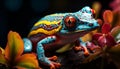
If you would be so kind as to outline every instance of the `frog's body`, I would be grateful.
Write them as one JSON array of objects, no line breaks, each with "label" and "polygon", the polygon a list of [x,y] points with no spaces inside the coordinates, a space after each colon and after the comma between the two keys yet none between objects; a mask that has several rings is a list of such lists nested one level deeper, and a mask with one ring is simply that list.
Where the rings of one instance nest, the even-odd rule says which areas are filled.
[{"label": "frog's body", "polygon": [[[33,27],[30,32],[28,36],[28,38],[24,38],[25,52],[28,52],[33,50],[33,51],[37,52],[38,58],[40,61],[48,64],[51,64],[51,61],[46,58],[44,54],[44,50],[46,52],[55,52],[61,48],[68,44],[71,44],[71,46],[73,46],[72,44],[79,45],[82,44],[84,46],[84,43],[78,38],[84,36],[86,34],[91,31],[95,29],[99,26],[97,22],[93,17],[92,15],[93,15],[91,10],[90,8],[86,6],[87,7],[85,7],[79,11],[78,12],[70,13],[64,13],[54,14],[48,15],[39,20]],[[87,48],[83,47],[84,48],[86,49]]]}]

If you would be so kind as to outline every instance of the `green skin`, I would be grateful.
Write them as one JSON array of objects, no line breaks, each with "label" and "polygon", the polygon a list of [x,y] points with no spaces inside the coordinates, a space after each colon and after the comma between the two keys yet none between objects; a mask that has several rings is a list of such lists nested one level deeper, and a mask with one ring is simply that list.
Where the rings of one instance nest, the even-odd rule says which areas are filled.
[{"label": "green skin", "polygon": [[31,31],[33,31],[39,28],[42,28],[49,31],[54,29],[60,26],[62,26],[62,28],[57,32],[51,35],[48,35],[43,33],[39,33],[32,35],[27,38],[22,39],[24,40],[24,51],[27,52],[35,51],[37,53],[38,59],[41,62],[48,65],[51,65],[52,63],[45,55],[44,50],[47,54],[49,52],[53,52],[60,51],[59,49],[64,47],[69,44],[70,46],[74,46],[72,45],[74,44],[78,46],[83,46],[83,47],[86,51],[86,43],[82,42],[80,38],[81,37],[93,30],[94,30],[99,27],[98,21],[93,18],[93,14],[90,7],[86,6],[87,7],[82,8],[80,11],[72,13],[61,13],[53,14],[51,14],[55,16],[53,16],[49,15],[42,18],[40,21],[45,20],[50,21],[61,20],[61,22],[57,24],[53,25],[52,23],[51,26],[51,27],[46,26],[48,25],[41,24],[37,26],[34,26]]}]

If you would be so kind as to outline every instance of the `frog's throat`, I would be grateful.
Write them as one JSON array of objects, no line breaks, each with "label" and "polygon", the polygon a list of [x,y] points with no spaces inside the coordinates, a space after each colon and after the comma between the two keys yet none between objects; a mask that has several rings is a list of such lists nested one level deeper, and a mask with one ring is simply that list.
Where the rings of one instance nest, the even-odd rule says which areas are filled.
[{"label": "frog's throat", "polygon": [[71,37],[77,38],[81,37],[94,30],[98,28],[99,27],[95,27],[95,28],[87,30],[80,30],[73,32],[65,33],[60,35],[66,35],[64,36],[71,38],[69,37],[73,38]]}]

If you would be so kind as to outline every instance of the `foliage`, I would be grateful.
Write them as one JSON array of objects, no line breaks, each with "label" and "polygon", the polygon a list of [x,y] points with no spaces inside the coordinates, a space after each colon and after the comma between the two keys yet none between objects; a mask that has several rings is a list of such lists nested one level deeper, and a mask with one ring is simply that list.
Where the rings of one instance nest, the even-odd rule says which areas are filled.
[{"label": "foliage", "polygon": [[[15,32],[11,31],[8,33],[8,40],[5,50],[1,48],[0,49],[1,53],[0,51],[0,62],[1,64],[5,64],[8,68],[12,68],[13,69],[13,68],[22,69],[29,69],[27,68],[34,69],[32,68],[36,69],[40,69],[36,56],[37,55],[30,53],[32,54],[22,54],[23,52],[24,47],[23,46],[23,42],[19,34]],[[2,53],[3,52],[5,53]]]},{"label": "foliage", "polygon": [[[120,58],[119,60],[120,56],[120,42],[119,44],[120,40],[120,9],[119,11],[120,5],[117,5],[116,7],[114,6],[119,3],[117,2],[120,2],[120,1],[115,0],[113,3],[110,4],[115,7],[111,7],[114,9],[112,10],[105,10],[103,14],[103,20],[100,19],[101,23],[100,22],[101,26],[99,30],[99,31],[92,35],[92,39],[91,44],[87,47],[90,48],[88,47],[92,48],[96,46],[96,47],[98,46],[101,48],[97,48],[95,52],[90,55],[85,59],[83,63],[87,63],[92,61],[99,57],[102,57],[104,59],[109,61],[109,60],[113,62],[118,68],[119,69],[120,69]],[[103,64],[103,61],[102,62]]]}]

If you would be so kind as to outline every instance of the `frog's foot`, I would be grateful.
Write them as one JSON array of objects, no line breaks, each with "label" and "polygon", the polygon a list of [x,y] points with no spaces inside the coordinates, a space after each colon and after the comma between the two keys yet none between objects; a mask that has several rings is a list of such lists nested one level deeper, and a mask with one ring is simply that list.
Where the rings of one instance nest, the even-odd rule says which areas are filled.
[{"label": "frog's foot", "polygon": [[50,65],[50,69],[54,69],[62,67],[61,66],[61,64],[60,63],[51,61]]},{"label": "frog's foot", "polygon": [[84,51],[84,55],[87,56],[89,55],[89,52],[86,46],[77,46],[73,47],[73,48],[75,52]]},{"label": "frog's foot", "polygon": [[62,67],[61,66],[61,64],[57,62],[53,61],[50,59],[50,60],[47,58],[43,58],[44,60],[43,61],[39,60],[40,64],[44,65],[42,66],[47,66],[51,68],[49,69],[54,69]]},{"label": "frog's foot", "polygon": [[[84,51],[84,55],[88,56],[89,54],[89,51],[90,51],[93,52],[97,52],[95,51],[101,49],[101,48],[93,43],[88,41],[89,42],[86,42],[82,44],[83,46],[82,47]],[[89,50],[88,52],[88,48]]]},{"label": "frog's foot", "polygon": [[87,47],[91,52],[95,52],[97,50],[102,49],[100,47],[91,42],[87,42]]},{"label": "frog's foot", "polygon": [[50,65],[50,69],[60,68],[61,64],[57,62],[53,62],[55,61],[59,58],[57,56],[53,56],[48,58],[51,62]]},{"label": "frog's foot", "polygon": [[47,58],[52,61],[55,61],[59,58],[57,56],[54,56]]},{"label": "frog's foot", "polygon": [[73,49],[77,52],[82,50],[82,47],[80,46],[74,46]]},{"label": "frog's foot", "polygon": [[82,46],[83,50],[84,50],[84,54],[85,56],[89,56],[89,52],[86,46]]}]

